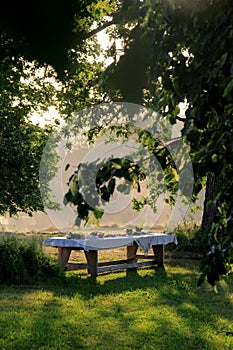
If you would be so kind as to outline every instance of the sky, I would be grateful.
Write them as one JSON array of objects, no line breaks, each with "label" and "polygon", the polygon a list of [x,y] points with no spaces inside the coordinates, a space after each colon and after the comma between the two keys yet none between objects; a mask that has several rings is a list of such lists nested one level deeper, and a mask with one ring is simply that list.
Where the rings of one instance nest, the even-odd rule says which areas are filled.
[{"label": "sky", "polygon": [[[48,111],[45,112],[41,114],[35,113],[31,115],[30,119],[33,123],[38,124],[42,127],[47,124],[49,124],[55,120],[55,119],[59,119],[59,114],[55,106],[50,106],[48,110]],[[113,42],[110,38],[108,34],[107,35],[106,30],[102,30],[101,32],[97,33],[97,37],[100,44],[103,50],[107,50],[112,44]],[[110,57],[106,60],[103,55],[100,55],[100,57],[99,61],[103,63],[103,60],[106,67],[112,63],[113,59]],[[122,49],[121,39],[117,39],[116,41],[115,39],[116,48],[120,50]]]}]

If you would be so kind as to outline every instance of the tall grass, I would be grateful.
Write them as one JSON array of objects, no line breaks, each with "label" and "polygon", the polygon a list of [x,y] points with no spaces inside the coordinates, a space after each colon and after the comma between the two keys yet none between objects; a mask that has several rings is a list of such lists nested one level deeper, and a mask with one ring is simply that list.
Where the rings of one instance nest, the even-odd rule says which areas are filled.
[{"label": "tall grass", "polygon": [[50,277],[57,275],[61,275],[62,273],[56,262],[43,253],[41,245],[41,241],[34,237],[18,236],[14,234],[1,234],[0,236],[0,283],[13,284],[31,283]]}]

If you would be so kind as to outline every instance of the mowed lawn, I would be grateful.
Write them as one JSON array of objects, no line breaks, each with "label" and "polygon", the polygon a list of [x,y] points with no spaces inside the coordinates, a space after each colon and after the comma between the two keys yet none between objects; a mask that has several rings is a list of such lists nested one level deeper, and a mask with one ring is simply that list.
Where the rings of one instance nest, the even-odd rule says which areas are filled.
[{"label": "mowed lawn", "polygon": [[199,274],[199,262],[194,260],[166,259],[165,270],[161,268],[143,268],[136,271],[124,271],[99,275],[96,279],[88,276],[84,270],[82,273],[72,272],[67,273],[65,279],[47,281],[43,284],[28,286],[0,286],[0,350],[50,349],[63,350],[75,349],[106,350],[122,350],[127,349],[154,350],[199,350],[203,349],[218,350],[233,349],[233,275],[222,281],[218,287],[218,294],[214,293],[211,287],[205,283],[198,289],[197,282]]}]

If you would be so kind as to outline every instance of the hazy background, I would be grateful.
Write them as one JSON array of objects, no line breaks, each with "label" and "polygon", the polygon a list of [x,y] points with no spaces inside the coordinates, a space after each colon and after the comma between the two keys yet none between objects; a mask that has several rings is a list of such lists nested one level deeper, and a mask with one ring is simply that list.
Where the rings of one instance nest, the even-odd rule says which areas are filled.
[{"label": "hazy background", "polygon": [[[0,217],[0,230],[3,231],[31,232],[50,232],[71,231],[73,227],[63,227],[61,231],[61,227],[56,227],[47,214],[40,212],[33,213],[33,217],[29,217],[27,214],[23,213],[20,214],[16,217],[9,218],[8,216],[4,217]],[[105,215],[103,219],[100,223],[100,228],[123,228],[132,226],[129,223],[132,218],[132,215],[138,215],[138,213],[134,213],[132,209],[128,208],[117,214],[112,214]],[[166,231],[166,227],[171,213],[171,210],[169,206],[165,204],[162,209],[158,216],[157,220],[152,226],[153,230],[160,231]],[[190,209],[185,216],[183,222],[192,223],[190,222],[200,223],[202,216],[202,210],[198,210],[195,214],[191,213],[191,206]],[[203,194],[201,194],[200,199],[197,204],[201,206],[203,205]],[[97,228],[93,226],[89,228]],[[74,228],[77,230],[77,227]]]}]

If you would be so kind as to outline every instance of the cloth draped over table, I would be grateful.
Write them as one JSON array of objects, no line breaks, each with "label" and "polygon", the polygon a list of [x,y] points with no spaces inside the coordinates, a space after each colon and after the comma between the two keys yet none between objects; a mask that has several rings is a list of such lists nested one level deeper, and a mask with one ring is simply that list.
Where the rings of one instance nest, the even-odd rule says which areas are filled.
[{"label": "cloth draped over table", "polygon": [[108,237],[106,236],[102,238],[96,237],[95,236],[84,239],[73,239],[62,237],[56,237],[46,238],[44,241],[43,246],[63,247],[72,248],[78,248],[86,250],[84,251],[97,250],[112,249],[121,247],[126,246],[130,246],[135,243],[143,250],[144,254],[148,254],[149,249],[154,245],[165,245],[171,243],[178,244],[176,236],[174,234],[152,233],[146,233],[141,235],[118,236],[112,237]]}]

